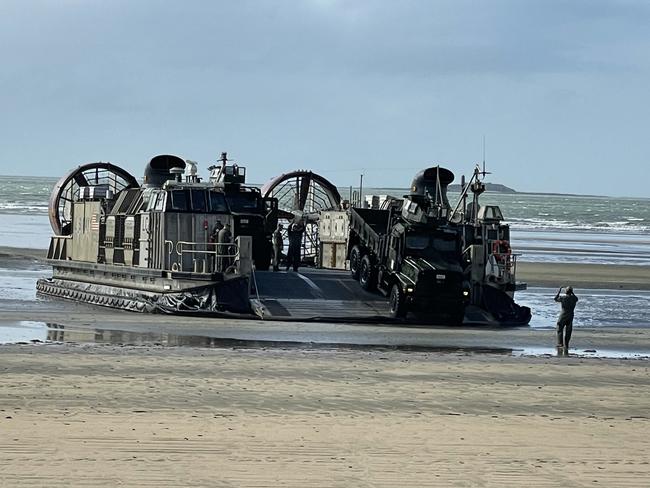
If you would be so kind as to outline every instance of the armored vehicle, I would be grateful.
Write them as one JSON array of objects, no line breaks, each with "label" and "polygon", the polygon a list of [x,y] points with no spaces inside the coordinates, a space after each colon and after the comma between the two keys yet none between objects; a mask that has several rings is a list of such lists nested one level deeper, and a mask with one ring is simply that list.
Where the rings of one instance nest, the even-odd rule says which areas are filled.
[{"label": "armored vehicle", "polygon": [[447,220],[450,210],[446,194],[447,185],[453,180],[453,174],[447,169],[437,167],[424,170],[414,177],[410,193],[402,200],[390,200],[387,209],[351,209],[350,216],[349,254],[351,274],[365,290],[377,290],[389,297],[389,310],[392,317],[405,317],[408,312],[413,312],[422,320],[434,323],[459,324],[463,322],[465,306],[469,302],[470,285],[463,280],[461,228]]}]

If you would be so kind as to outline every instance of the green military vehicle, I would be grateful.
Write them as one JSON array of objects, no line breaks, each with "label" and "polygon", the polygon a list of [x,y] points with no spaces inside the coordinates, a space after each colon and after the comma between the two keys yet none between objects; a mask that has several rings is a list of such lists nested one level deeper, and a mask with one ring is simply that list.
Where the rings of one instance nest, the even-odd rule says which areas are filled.
[{"label": "green military vehicle", "polygon": [[448,221],[450,209],[446,194],[446,187],[453,179],[453,172],[440,167],[433,167],[418,173],[413,181],[410,194],[402,200],[393,199],[386,202],[385,208],[379,209],[352,208],[350,212],[350,228],[348,242],[348,255],[352,277],[360,282],[361,287],[369,291],[376,290],[389,297],[390,315],[395,318],[403,318],[411,311],[418,319],[429,323],[462,324],[466,306],[469,302],[470,285],[464,278],[462,258],[462,238],[461,227]]}]

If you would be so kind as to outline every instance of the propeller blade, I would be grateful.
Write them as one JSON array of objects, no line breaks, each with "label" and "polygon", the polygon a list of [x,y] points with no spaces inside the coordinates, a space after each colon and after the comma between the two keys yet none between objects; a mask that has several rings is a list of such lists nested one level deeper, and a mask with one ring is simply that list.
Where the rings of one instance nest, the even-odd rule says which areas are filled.
[{"label": "propeller blade", "polygon": [[311,177],[311,172],[302,177],[300,182],[299,197],[299,204],[298,209],[302,211],[304,210],[307,199],[312,178]]},{"label": "propeller blade", "polygon": [[78,172],[73,175],[73,178],[79,187],[84,187],[89,185],[88,181],[85,176],[82,172]]}]

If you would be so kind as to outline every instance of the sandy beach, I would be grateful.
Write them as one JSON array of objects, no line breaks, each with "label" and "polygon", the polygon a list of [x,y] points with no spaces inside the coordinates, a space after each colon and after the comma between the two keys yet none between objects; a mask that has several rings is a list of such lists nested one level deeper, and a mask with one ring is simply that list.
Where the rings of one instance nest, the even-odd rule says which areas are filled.
[{"label": "sandy beach", "polygon": [[455,354],[281,350],[48,346],[7,346],[0,348],[2,375],[0,421],[2,460],[0,471],[1,486],[283,486],[300,487],[355,486],[380,487],[414,486],[646,486],[650,475],[647,406],[650,402],[650,375],[646,361],[588,360],[573,358],[519,358]]},{"label": "sandy beach", "polygon": [[[647,486],[650,475],[648,428],[650,327],[584,327],[576,332],[571,357],[544,352],[539,345],[553,345],[553,330],[520,329],[391,327],[334,324],[246,321],[139,314],[86,306],[59,300],[31,301],[3,300],[0,325],[48,323],[47,343],[0,345],[0,453],[0,486],[160,486],[285,487],[508,486]],[[648,290],[648,269],[635,266],[555,265],[520,263],[520,277],[532,286],[554,286],[570,282],[577,287]],[[0,259],[5,269],[43,269],[43,250],[0,248]],[[587,351],[603,350],[645,353],[645,359],[605,359],[588,356]]]}]

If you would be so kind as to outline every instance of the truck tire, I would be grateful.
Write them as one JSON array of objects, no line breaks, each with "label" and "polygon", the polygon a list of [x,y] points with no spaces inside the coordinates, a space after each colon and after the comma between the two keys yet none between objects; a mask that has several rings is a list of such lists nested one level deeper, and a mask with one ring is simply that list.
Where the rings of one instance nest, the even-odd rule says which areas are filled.
[{"label": "truck tire", "polygon": [[359,281],[362,288],[367,291],[373,291],[376,287],[376,271],[370,259],[369,255],[365,254],[361,260],[359,272]]},{"label": "truck tire", "polygon": [[390,294],[389,303],[389,309],[391,317],[396,318],[404,318],[406,315],[406,307],[404,299],[404,294],[400,286],[397,283],[392,286]]},{"label": "truck tire", "polygon": [[354,280],[359,280],[360,269],[361,261],[361,250],[359,246],[355,245],[351,250],[349,255],[350,267],[351,275]]}]

